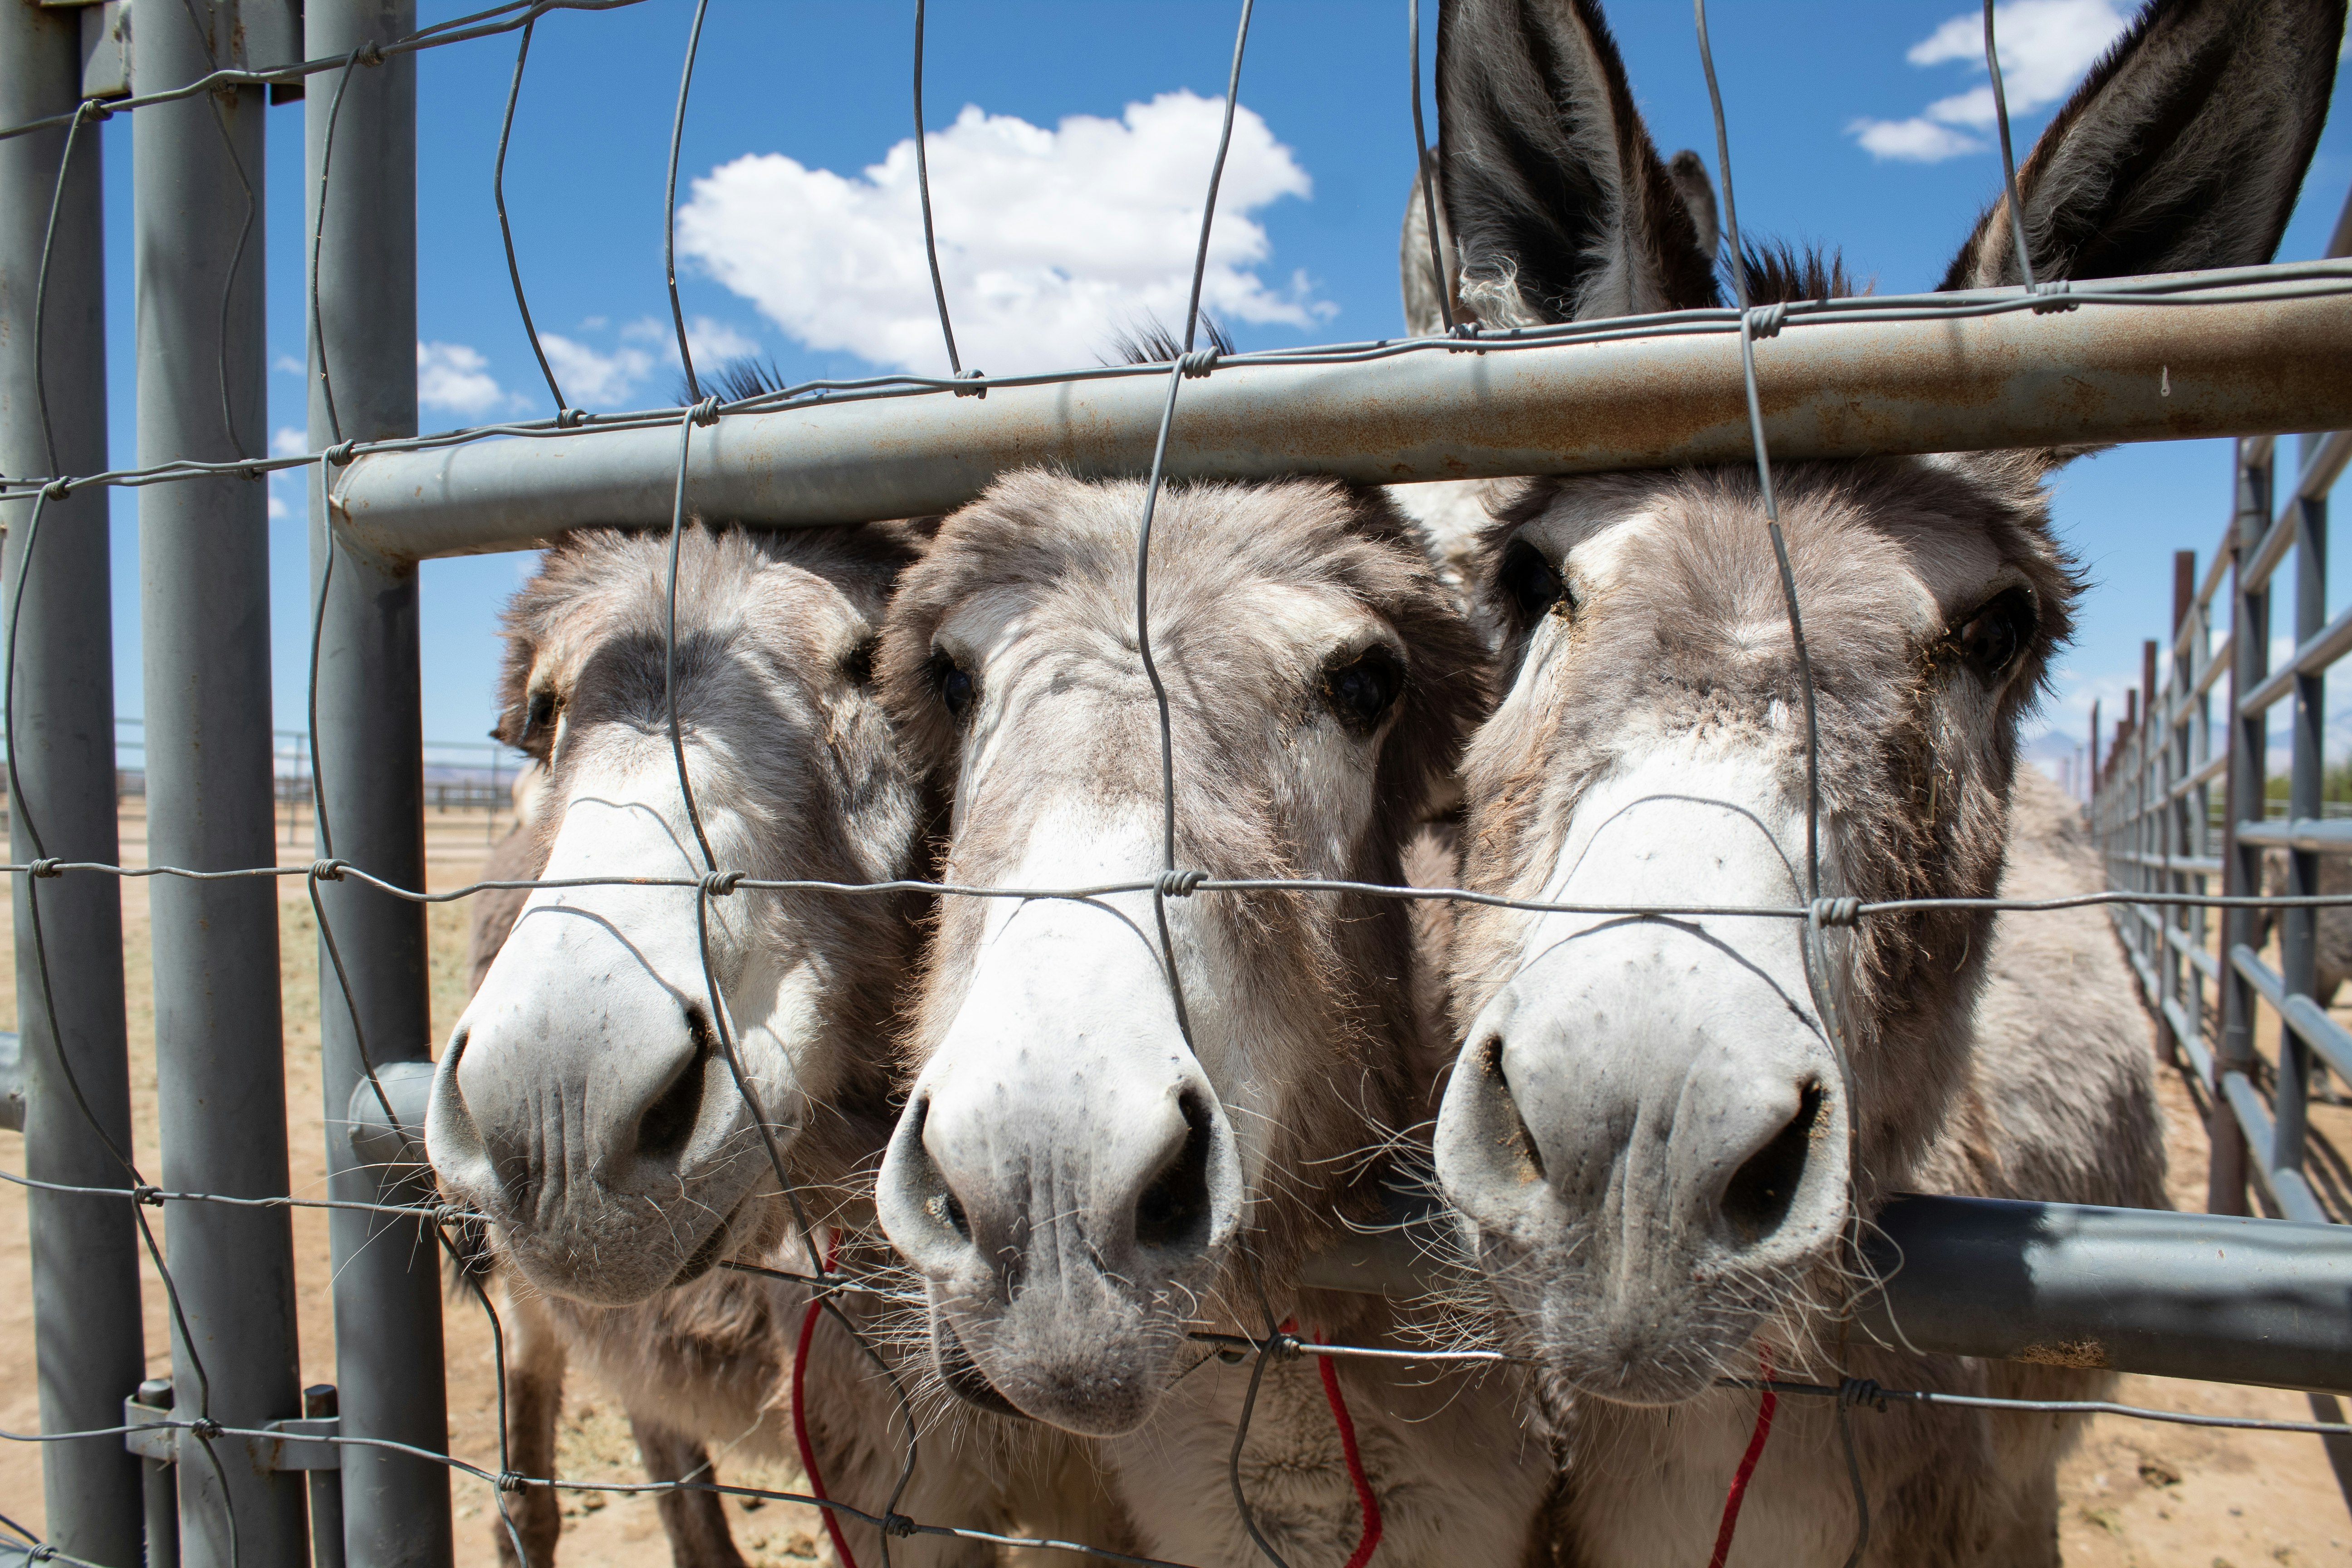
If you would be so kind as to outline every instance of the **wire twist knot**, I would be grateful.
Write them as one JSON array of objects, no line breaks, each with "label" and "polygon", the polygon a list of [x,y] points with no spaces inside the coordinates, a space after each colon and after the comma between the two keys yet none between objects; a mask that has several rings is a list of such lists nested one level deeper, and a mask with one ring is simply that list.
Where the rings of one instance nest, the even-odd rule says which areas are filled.
[{"label": "wire twist knot", "polygon": [[559,409],[555,422],[558,428],[574,428],[583,426],[588,418],[586,412],[575,407]]},{"label": "wire twist knot", "polygon": [[1817,898],[1811,902],[1809,912],[1814,924],[1823,928],[1857,925],[1862,901],[1855,897]]},{"label": "wire twist knot", "polygon": [[[953,395],[958,397],[974,397],[985,400],[988,389],[985,385],[975,384],[971,386],[957,386],[953,388]],[[984,380],[985,373],[980,369],[974,368],[963,373],[959,379],[977,383]]]},{"label": "wire twist knot", "polygon": [[327,464],[335,467],[346,466],[352,461],[356,454],[356,440],[347,440],[324,449],[322,456]]},{"label": "wire twist knot", "polygon": [[1847,1377],[1842,1380],[1837,1392],[1837,1403],[1841,1408],[1850,1408],[1858,1403],[1883,1413],[1886,1407],[1885,1393],[1874,1379]]},{"label": "wire twist knot", "polygon": [[322,858],[313,862],[310,869],[310,877],[316,881],[341,881],[350,863],[339,858]]},{"label": "wire twist knot", "polygon": [[381,46],[375,39],[370,39],[357,47],[353,52],[352,58],[357,63],[372,67],[383,64],[385,58]]},{"label": "wire twist knot", "polygon": [[721,400],[714,394],[703,399],[693,406],[689,412],[693,423],[698,426],[707,426],[716,423],[719,416]]},{"label": "wire twist knot", "polygon": [[1220,359],[1219,351],[1212,347],[1190,352],[1181,355],[1178,363],[1181,374],[1187,378],[1203,378],[1209,375]]},{"label": "wire twist knot", "polygon": [[152,1184],[141,1184],[131,1189],[135,1204],[150,1206],[162,1207],[164,1200],[163,1190]]},{"label": "wire twist knot", "polygon": [[880,1527],[885,1534],[898,1539],[910,1538],[918,1532],[919,1527],[914,1520],[908,1516],[893,1511],[886,1513]]},{"label": "wire twist knot", "polygon": [[2032,298],[2032,311],[2037,315],[2072,310],[2078,308],[2078,301],[2071,298],[2071,282],[2065,279],[2036,282],[2030,291]]},{"label": "wire twist knot", "polygon": [[37,879],[56,878],[62,875],[62,861],[56,858],[39,858],[31,862],[27,868],[30,876]]},{"label": "wire twist knot", "polygon": [[1770,303],[1753,307],[1747,310],[1745,318],[1751,340],[1769,339],[1778,336],[1786,322],[1788,315],[1787,301],[1775,301]]},{"label": "wire twist knot", "polygon": [[511,1470],[501,1470],[496,1478],[495,1486],[499,1493],[518,1494],[526,1489],[527,1478],[519,1472]]},{"label": "wire twist knot", "polygon": [[28,1562],[43,1562],[54,1560],[58,1556],[57,1548],[46,1542],[37,1542],[26,1549],[26,1555]]},{"label": "wire twist knot", "polygon": [[189,1424],[188,1429],[198,1438],[208,1440],[223,1436],[224,1429],[220,1423],[208,1416],[200,1415]]},{"label": "wire twist knot", "polygon": [[67,480],[60,479],[52,481],[43,488],[43,492],[49,500],[63,500],[68,498],[72,492],[72,488]]},{"label": "wire twist knot", "polygon": [[702,878],[699,884],[702,892],[708,897],[726,897],[734,893],[747,873],[738,870],[710,872]]},{"label": "wire twist knot", "polygon": [[1160,873],[1155,881],[1157,893],[1166,897],[1189,898],[1208,879],[1207,873],[1197,869],[1169,869]]}]

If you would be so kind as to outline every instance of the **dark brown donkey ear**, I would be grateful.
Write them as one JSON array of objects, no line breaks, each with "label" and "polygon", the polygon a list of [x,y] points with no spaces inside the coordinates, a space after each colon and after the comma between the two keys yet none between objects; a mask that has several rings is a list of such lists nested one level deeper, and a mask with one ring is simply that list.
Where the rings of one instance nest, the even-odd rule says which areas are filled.
[{"label": "dark brown donkey ear", "polygon": [[1695,204],[1658,154],[1635,107],[1621,56],[1594,0],[1451,0],[1441,15],[1436,56],[1444,217],[1460,258],[1459,297],[1486,326],[1533,325],[1719,304],[1710,253],[1694,216]]},{"label": "dark brown donkey ear", "polygon": [[[2275,252],[2326,117],[2346,17],[2346,0],[2154,0],[2053,119],[2017,173],[2035,279],[2104,278],[2262,264]],[[2021,284],[2007,204],[1995,201],[1953,262],[1941,286],[1948,290]]]}]

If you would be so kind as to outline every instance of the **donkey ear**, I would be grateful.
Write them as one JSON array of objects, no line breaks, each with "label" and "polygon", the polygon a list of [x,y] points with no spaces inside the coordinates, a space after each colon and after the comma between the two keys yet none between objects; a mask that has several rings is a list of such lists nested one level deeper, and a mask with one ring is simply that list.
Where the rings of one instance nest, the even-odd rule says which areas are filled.
[{"label": "donkey ear", "polygon": [[1668,165],[1668,174],[1693,222],[1695,240],[1705,256],[1712,262],[1718,253],[1720,234],[1719,216],[1716,197],[1703,158],[1695,151],[1686,148],[1675,154]]},{"label": "donkey ear", "polygon": [[[1423,160],[1422,168],[1410,192],[1400,239],[1400,273],[1405,319],[1412,336],[1432,336],[1444,331],[1445,318],[1441,307],[1441,289],[1458,289],[1457,258],[1445,215],[1440,174],[1442,150],[1433,147]],[[1429,234],[1429,216],[1434,208],[1438,237],[1433,249]],[[1454,313],[1458,320],[1465,313],[1457,291],[1453,296]],[[1442,258],[1446,272],[1442,285],[1438,278],[1433,255]],[[1426,184],[1432,199],[1424,201]]]},{"label": "donkey ear", "polygon": [[[2273,256],[2326,117],[2346,17],[2346,0],[2154,0],[2053,119],[2017,174],[2035,278],[2114,277],[2262,264]],[[1945,289],[2021,284],[2007,203],[1999,200],[1983,216],[1945,277]]]},{"label": "donkey ear", "polygon": [[1444,153],[1440,184],[1460,260],[1460,296],[1487,326],[1529,325],[1713,305],[1719,300],[1710,262],[1689,204],[1652,142],[1633,100],[1622,62],[1595,0],[1453,0],[1441,15],[1435,67]]}]

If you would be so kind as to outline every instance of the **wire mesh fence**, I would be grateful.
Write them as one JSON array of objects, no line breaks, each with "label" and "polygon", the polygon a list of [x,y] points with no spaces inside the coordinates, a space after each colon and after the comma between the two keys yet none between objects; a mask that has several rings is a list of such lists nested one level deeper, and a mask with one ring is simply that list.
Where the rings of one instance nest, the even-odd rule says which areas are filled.
[{"label": "wire mesh fence", "polygon": [[[2254,770],[2247,799],[2260,799],[2263,738],[2216,752],[2206,697],[2219,679],[2209,619],[2218,569],[2182,611],[2162,723],[2133,737],[2093,805],[2117,884],[2111,890],[2062,899],[1906,898],[1864,900],[1836,892],[1834,868],[1824,868],[1820,735],[1801,597],[1781,532],[1757,343],[1784,335],[2016,315],[2052,319],[2090,307],[2129,313],[2352,297],[2352,267],[2334,261],[2095,285],[2036,280],[2021,223],[2011,224],[2023,288],[1938,295],[1750,304],[1747,270],[1727,268],[1737,305],[1552,327],[1486,328],[1454,317],[1433,204],[1427,210],[1439,295],[1447,318],[1444,334],[1243,355],[1199,346],[1199,300],[1248,42],[1251,5],[1243,0],[1223,103],[1223,132],[1208,173],[1181,350],[1148,363],[1014,377],[966,371],[955,347],[948,291],[939,274],[927,169],[918,163],[930,280],[951,374],[824,380],[724,401],[698,374],[679,306],[674,258],[664,247],[677,349],[689,399],[681,406],[604,417],[569,406],[533,323],[508,226],[502,184],[506,147],[536,22],[555,10],[605,10],[635,0],[531,0],[379,38],[366,30],[380,19],[368,6],[331,7],[313,0],[339,26],[358,31],[337,52],[272,68],[224,68],[211,41],[190,80],[0,128],[0,141],[52,132],[58,149],[29,314],[35,410],[46,471],[0,479],[0,503],[10,503],[11,609],[5,652],[12,828],[23,851],[7,869],[21,889],[22,941],[32,957],[27,1037],[38,1033],[75,1113],[113,1168],[102,1183],[8,1177],[30,1192],[126,1204],[162,1284],[180,1370],[167,1405],[139,1419],[3,1436],[47,1446],[171,1436],[183,1520],[196,1498],[218,1512],[205,1521],[205,1562],[276,1559],[284,1500],[248,1481],[245,1473],[328,1468],[317,1453],[394,1455],[489,1488],[519,1556],[528,1555],[509,1503],[530,1489],[639,1493],[654,1489],[806,1503],[877,1530],[887,1562],[894,1541],[929,1535],[1005,1547],[1074,1550],[1107,1561],[1159,1563],[1102,1542],[1044,1540],[898,1510],[920,1448],[903,1347],[887,1343],[872,1312],[845,1310],[852,1299],[887,1303],[903,1293],[903,1270],[862,1263],[874,1248],[852,1247],[847,1262],[826,1239],[832,1227],[803,1210],[785,1117],[761,1104],[711,942],[713,926],[736,901],[777,897],[1045,900],[1098,904],[1121,894],[1148,898],[1158,924],[1153,942],[1181,1018],[1169,901],[1306,894],[1633,919],[1745,918],[1782,923],[1798,932],[1813,1027],[1826,1039],[1854,1103],[1846,1034],[1837,1013],[1844,991],[1830,934],[1858,923],[1955,910],[2025,914],[2109,904],[2115,910],[2167,1039],[2187,1052],[2234,1128],[2269,1158],[2253,1173],[2291,1218],[2325,1217],[2304,1184],[2301,1108],[2315,1061],[2352,1065],[2352,1039],[2313,1004],[2315,931],[2352,894],[2326,890],[2319,852],[2344,836],[2320,821],[2315,718],[2298,724],[2290,820],[2276,827],[2231,817],[2231,847],[2212,854],[2210,786],[2239,758]],[[1581,902],[1297,876],[1217,878],[1180,858],[1178,763],[1170,694],[1156,658],[1150,594],[1154,516],[1171,479],[1171,434],[1188,385],[1258,368],[1369,365],[1414,356],[1510,355],[1597,343],[1734,337],[1762,522],[1778,563],[1785,619],[1798,660],[1806,789],[1801,890],[1782,903]],[[457,1262],[470,1300],[505,1340],[496,1308],[467,1250],[483,1217],[420,1192],[416,1099],[386,1069],[409,1063],[414,1047],[387,1038],[375,972],[388,948],[376,907],[334,901],[357,889],[412,910],[487,891],[539,892],[625,884],[692,896],[694,942],[717,1058],[748,1110],[776,1193],[793,1212],[789,1248],[804,1254],[804,1268],[727,1259],[740,1271],[772,1276],[806,1292],[801,1347],[821,1312],[844,1329],[880,1375],[894,1412],[887,1442],[903,1447],[897,1489],[878,1511],[828,1497],[814,1460],[806,1493],[726,1486],[710,1479],[628,1482],[523,1473],[509,1450],[506,1386],[499,1393],[499,1453],[460,1458],[429,1444],[363,1430],[349,1402],[365,1390],[348,1380],[341,1422],[289,1410],[266,1421],[224,1419],[217,1410],[252,1407],[214,1376],[216,1300],[199,1301],[194,1326],[180,1276],[193,1271],[189,1256],[166,1256],[148,1225],[147,1210],[174,1205],[258,1212],[323,1208],[374,1228],[392,1222]],[[1157,710],[1159,865],[1150,872],[1070,887],[960,883],[931,876],[862,880],[759,877],[729,867],[707,830],[679,710],[679,552],[694,514],[697,441],[712,442],[727,421],[885,401],[892,409],[935,398],[1155,377],[1164,382],[1144,481],[1134,577],[1134,648]],[[436,451],[509,437],[530,443],[593,440],[614,432],[676,430],[663,634],[666,741],[698,864],[692,874],[491,879],[431,890],[420,868],[373,864],[368,852],[336,853],[383,826],[339,810],[336,770],[358,753],[331,750],[320,721],[321,668],[342,634],[336,578],[382,571],[337,521],[335,490],[391,453]],[[141,866],[51,853],[42,833],[51,802],[19,773],[19,629],[28,585],[39,576],[45,511],[111,487],[250,485],[286,468],[312,470],[319,549],[310,660],[311,721],[270,775],[298,782],[314,814],[317,858],[308,866],[184,863]],[[292,457],[194,458],[77,474],[58,459],[42,342],[58,230],[89,126],[118,111],[205,102],[320,77],[307,279],[317,450]],[[320,931],[331,1016],[348,1034],[358,1082],[412,1164],[369,1200],[177,1189],[149,1181],[110,1117],[78,1077],[75,1051],[58,1048],[59,994],[43,911],[58,889],[108,879],[150,879],[215,889],[299,879]],[[396,118],[346,94],[391,60],[435,47],[520,33],[493,187],[518,310],[555,410],[547,418],[406,436],[365,434],[345,413],[365,399],[326,297],[337,287],[329,237],[363,220],[338,181],[339,129],[346,161]],[[1360,1565],[1381,1537],[1380,1504],[1359,1452],[1334,1360],[1496,1367],[1521,1360],[1515,1352],[1325,1342],[1280,1320],[1195,1323],[1188,1331],[1203,1359],[1249,1363],[1248,1392],[1227,1469],[1234,1510],[1260,1552],[1284,1560],[1258,1526],[1241,1461],[1260,1382],[1270,1365],[1312,1357],[1324,1368],[1323,1387],[1359,1504],[1358,1534],[1335,1544]],[[1836,1382],[1772,1377],[1722,1380],[1764,1396],[1755,1441],[1727,1506],[1718,1563],[1775,1399],[1832,1402],[1852,1484],[1855,1530],[1849,1563],[1868,1550],[1870,1505],[1852,1426],[1855,1409],[1890,1404],[2083,1415],[2104,1414],[2352,1437],[2340,1422],[2281,1423],[2143,1409],[2098,1401],[2004,1400],[1927,1389],[1884,1389],[1839,1367]],[[2252,443],[2233,530],[2239,626],[2267,616],[2267,577],[2294,542],[2322,538],[2325,489],[2344,465],[2343,437],[2328,437],[2306,467],[2294,518],[2260,528],[2268,512],[2268,448]],[[2254,724],[2292,689],[2299,717],[2315,715],[2321,670],[2352,642],[2300,599],[2293,669],[2273,678],[2251,637],[2234,652],[2238,679],[2251,683],[2232,712]],[[2275,1111],[2252,1100],[2251,1020],[2254,1002],[2267,1000],[2286,1020],[2290,1037],[2276,1068]],[[1731,138],[1717,94],[1702,2],[1697,43],[1713,105],[1725,223],[1734,258],[1743,256],[1731,181]],[[709,0],[696,0],[677,95],[665,210],[674,212],[679,145]],[[2254,921],[2278,914],[2288,943],[2284,979],[2252,956]],[[234,438],[228,324],[236,263],[221,289],[220,422]],[[422,1554],[446,1553],[446,1500],[438,1515],[403,1525]],[[1409,7],[1412,118],[1427,165],[1421,121],[1418,5]],[[2266,845],[2290,855],[2284,890],[2264,886],[2259,858]],[[917,5],[912,94],[921,154],[922,5]],[[2021,212],[2004,112],[2000,120],[2008,204]],[[498,783],[459,788],[459,804],[496,806]],[[1988,68],[2001,91],[1991,5],[1984,10]],[[2226,958],[2210,949],[2209,923],[2220,912],[2227,929]],[[435,802],[420,771],[406,802],[413,810]],[[1847,1253],[1858,1258],[1864,1217],[1852,1212]],[[81,1563],[71,1552],[35,1543],[30,1553]],[[234,167],[239,153],[225,117],[220,139]]]}]

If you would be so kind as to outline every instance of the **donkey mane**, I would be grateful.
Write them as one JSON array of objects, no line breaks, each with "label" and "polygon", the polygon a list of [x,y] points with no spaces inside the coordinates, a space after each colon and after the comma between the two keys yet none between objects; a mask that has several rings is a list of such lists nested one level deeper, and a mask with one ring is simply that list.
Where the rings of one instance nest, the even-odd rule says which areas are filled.
[{"label": "donkey mane", "polygon": [[1808,247],[1800,251],[1785,242],[1767,239],[1744,245],[1742,262],[1748,300],[1752,306],[1852,297],[1857,291],[1844,266],[1842,251]]},{"label": "donkey mane", "polygon": [[[1108,345],[1112,357],[1105,363],[1138,365],[1172,363],[1183,353],[1183,347],[1168,326],[1150,314],[1139,322],[1131,322],[1115,332]],[[1235,344],[1219,322],[1204,310],[1198,317],[1200,327],[1209,340],[1209,346],[1220,356],[1235,353]]]}]

